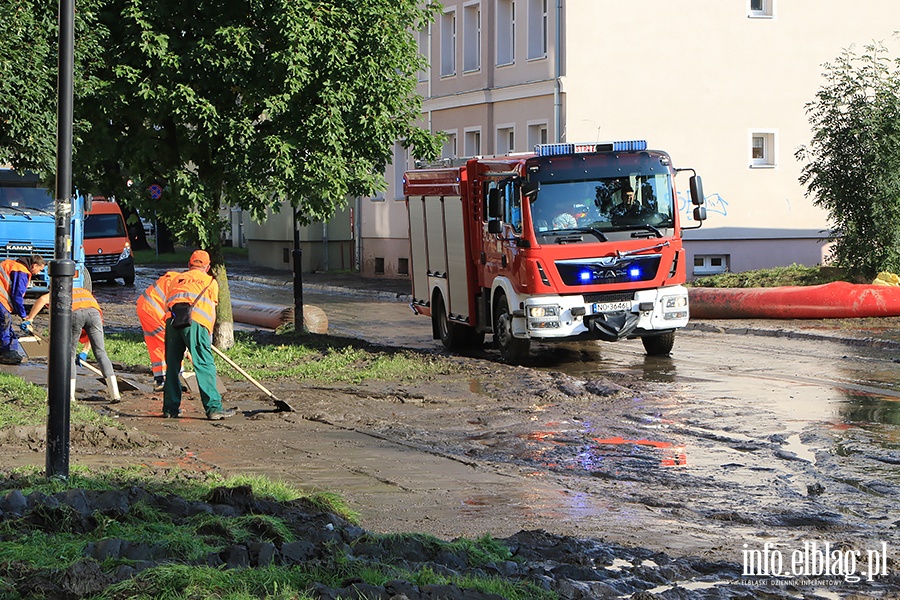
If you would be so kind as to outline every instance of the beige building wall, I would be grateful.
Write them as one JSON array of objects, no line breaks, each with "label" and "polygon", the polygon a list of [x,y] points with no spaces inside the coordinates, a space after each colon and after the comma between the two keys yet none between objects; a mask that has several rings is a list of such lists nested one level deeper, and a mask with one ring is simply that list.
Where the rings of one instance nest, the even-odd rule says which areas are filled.
[{"label": "beige building wall", "polygon": [[[651,147],[668,150],[676,167],[694,167],[702,174],[710,218],[699,231],[685,232],[689,254],[725,256],[732,271],[787,264],[818,264],[827,253],[820,240],[828,226],[826,214],[812,205],[799,182],[801,166],[793,155],[811,136],[805,109],[823,83],[824,63],[832,61],[851,45],[858,51],[875,40],[886,41],[897,52],[896,22],[884,17],[897,11],[892,0],[873,0],[857,3],[803,0],[765,0],[773,16],[752,16],[749,1],[698,0],[685,4],[637,0],[598,3],[593,0],[567,0],[566,33],[567,57],[564,84],[566,103],[566,138],[571,141],[631,138],[647,139]],[[764,134],[771,144],[771,165],[752,165],[751,140],[753,134]]]}]

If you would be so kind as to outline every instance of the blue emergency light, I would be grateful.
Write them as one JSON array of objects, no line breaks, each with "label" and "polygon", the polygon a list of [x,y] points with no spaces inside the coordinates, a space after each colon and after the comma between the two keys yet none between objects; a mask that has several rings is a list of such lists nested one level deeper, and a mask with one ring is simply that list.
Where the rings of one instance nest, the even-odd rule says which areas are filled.
[{"label": "blue emergency light", "polygon": [[587,143],[559,143],[537,144],[534,148],[534,152],[539,156],[552,156],[573,154],[595,152],[621,152],[642,151],[647,149],[647,144],[646,140],[624,140],[620,141],[593,142]]}]

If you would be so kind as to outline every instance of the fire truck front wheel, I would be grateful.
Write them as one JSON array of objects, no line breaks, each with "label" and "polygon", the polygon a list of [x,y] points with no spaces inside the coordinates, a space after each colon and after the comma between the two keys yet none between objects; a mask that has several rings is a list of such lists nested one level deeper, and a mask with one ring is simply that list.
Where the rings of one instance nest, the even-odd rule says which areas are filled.
[{"label": "fire truck front wheel", "polygon": [[669,331],[659,335],[642,337],[641,339],[646,353],[651,356],[662,356],[670,354],[674,345],[675,335],[675,331]]},{"label": "fire truck front wheel", "polygon": [[505,294],[501,292],[495,300],[493,314],[493,338],[495,347],[499,350],[501,358],[505,363],[516,364],[522,361],[530,351],[530,340],[513,337],[512,328],[512,317]]},{"label": "fire truck front wheel", "polygon": [[477,333],[474,328],[450,321],[446,309],[442,296],[438,293],[434,295],[432,314],[433,325],[435,337],[439,337],[444,347],[451,351],[460,351],[479,347],[483,344],[484,334]]}]

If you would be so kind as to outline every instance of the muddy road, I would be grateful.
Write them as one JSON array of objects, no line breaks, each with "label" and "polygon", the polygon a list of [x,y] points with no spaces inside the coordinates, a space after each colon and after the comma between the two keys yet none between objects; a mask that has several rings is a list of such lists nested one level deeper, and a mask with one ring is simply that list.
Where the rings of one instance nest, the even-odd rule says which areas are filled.
[{"label": "muddy road", "polygon": [[[861,552],[857,572],[866,569],[866,558],[886,556],[874,577],[881,597],[891,597],[900,567],[900,379],[896,349],[861,342],[850,344],[823,336],[739,335],[711,325],[680,332],[672,357],[645,357],[639,341],[535,346],[530,364],[518,368],[501,365],[492,349],[457,359],[465,374],[405,386],[389,382],[311,388],[291,381],[267,382],[278,397],[292,401],[298,413],[272,413],[247,382],[229,381],[225,404],[243,411],[237,418],[214,424],[200,419],[199,402],[185,401],[188,419],[160,420],[160,395],[129,394],[122,405],[104,408],[126,423],[169,441],[172,449],[140,460],[220,468],[228,472],[264,473],[304,487],[337,491],[361,513],[364,526],[373,531],[423,531],[444,537],[512,534],[522,529],[535,529],[741,564],[749,553],[778,549],[786,555],[829,547]],[[402,301],[306,291],[303,300],[326,311],[331,335],[357,337],[381,344],[439,352],[427,318],[414,316]],[[140,273],[135,288],[100,283],[94,288],[110,327],[132,327],[128,312],[150,273]],[[290,286],[268,285],[245,278],[231,282],[233,297],[289,306],[294,301]],[[73,462],[116,465],[138,459],[110,452],[105,456],[73,456]],[[41,464],[42,458],[23,452],[4,461]],[[823,597],[841,597],[847,582],[819,590]],[[80,394],[91,394],[90,381],[79,382]],[[39,380],[39,365],[29,370]]]}]

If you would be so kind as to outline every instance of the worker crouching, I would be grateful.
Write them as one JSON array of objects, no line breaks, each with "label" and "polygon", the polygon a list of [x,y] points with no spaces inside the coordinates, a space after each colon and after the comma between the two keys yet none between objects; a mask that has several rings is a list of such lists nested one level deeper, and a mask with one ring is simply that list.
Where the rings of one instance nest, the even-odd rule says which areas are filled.
[{"label": "worker crouching", "polygon": [[234,416],[234,410],[224,410],[216,384],[217,377],[211,343],[218,301],[219,288],[214,278],[208,274],[211,259],[206,251],[198,250],[191,255],[188,270],[170,279],[166,301],[167,313],[165,333],[165,352],[166,370],[163,403],[163,417],[176,418],[180,416],[182,391],[179,375],[180,366],[186,351],[190,352],[203,407],[208,419],[217,420]]}]

